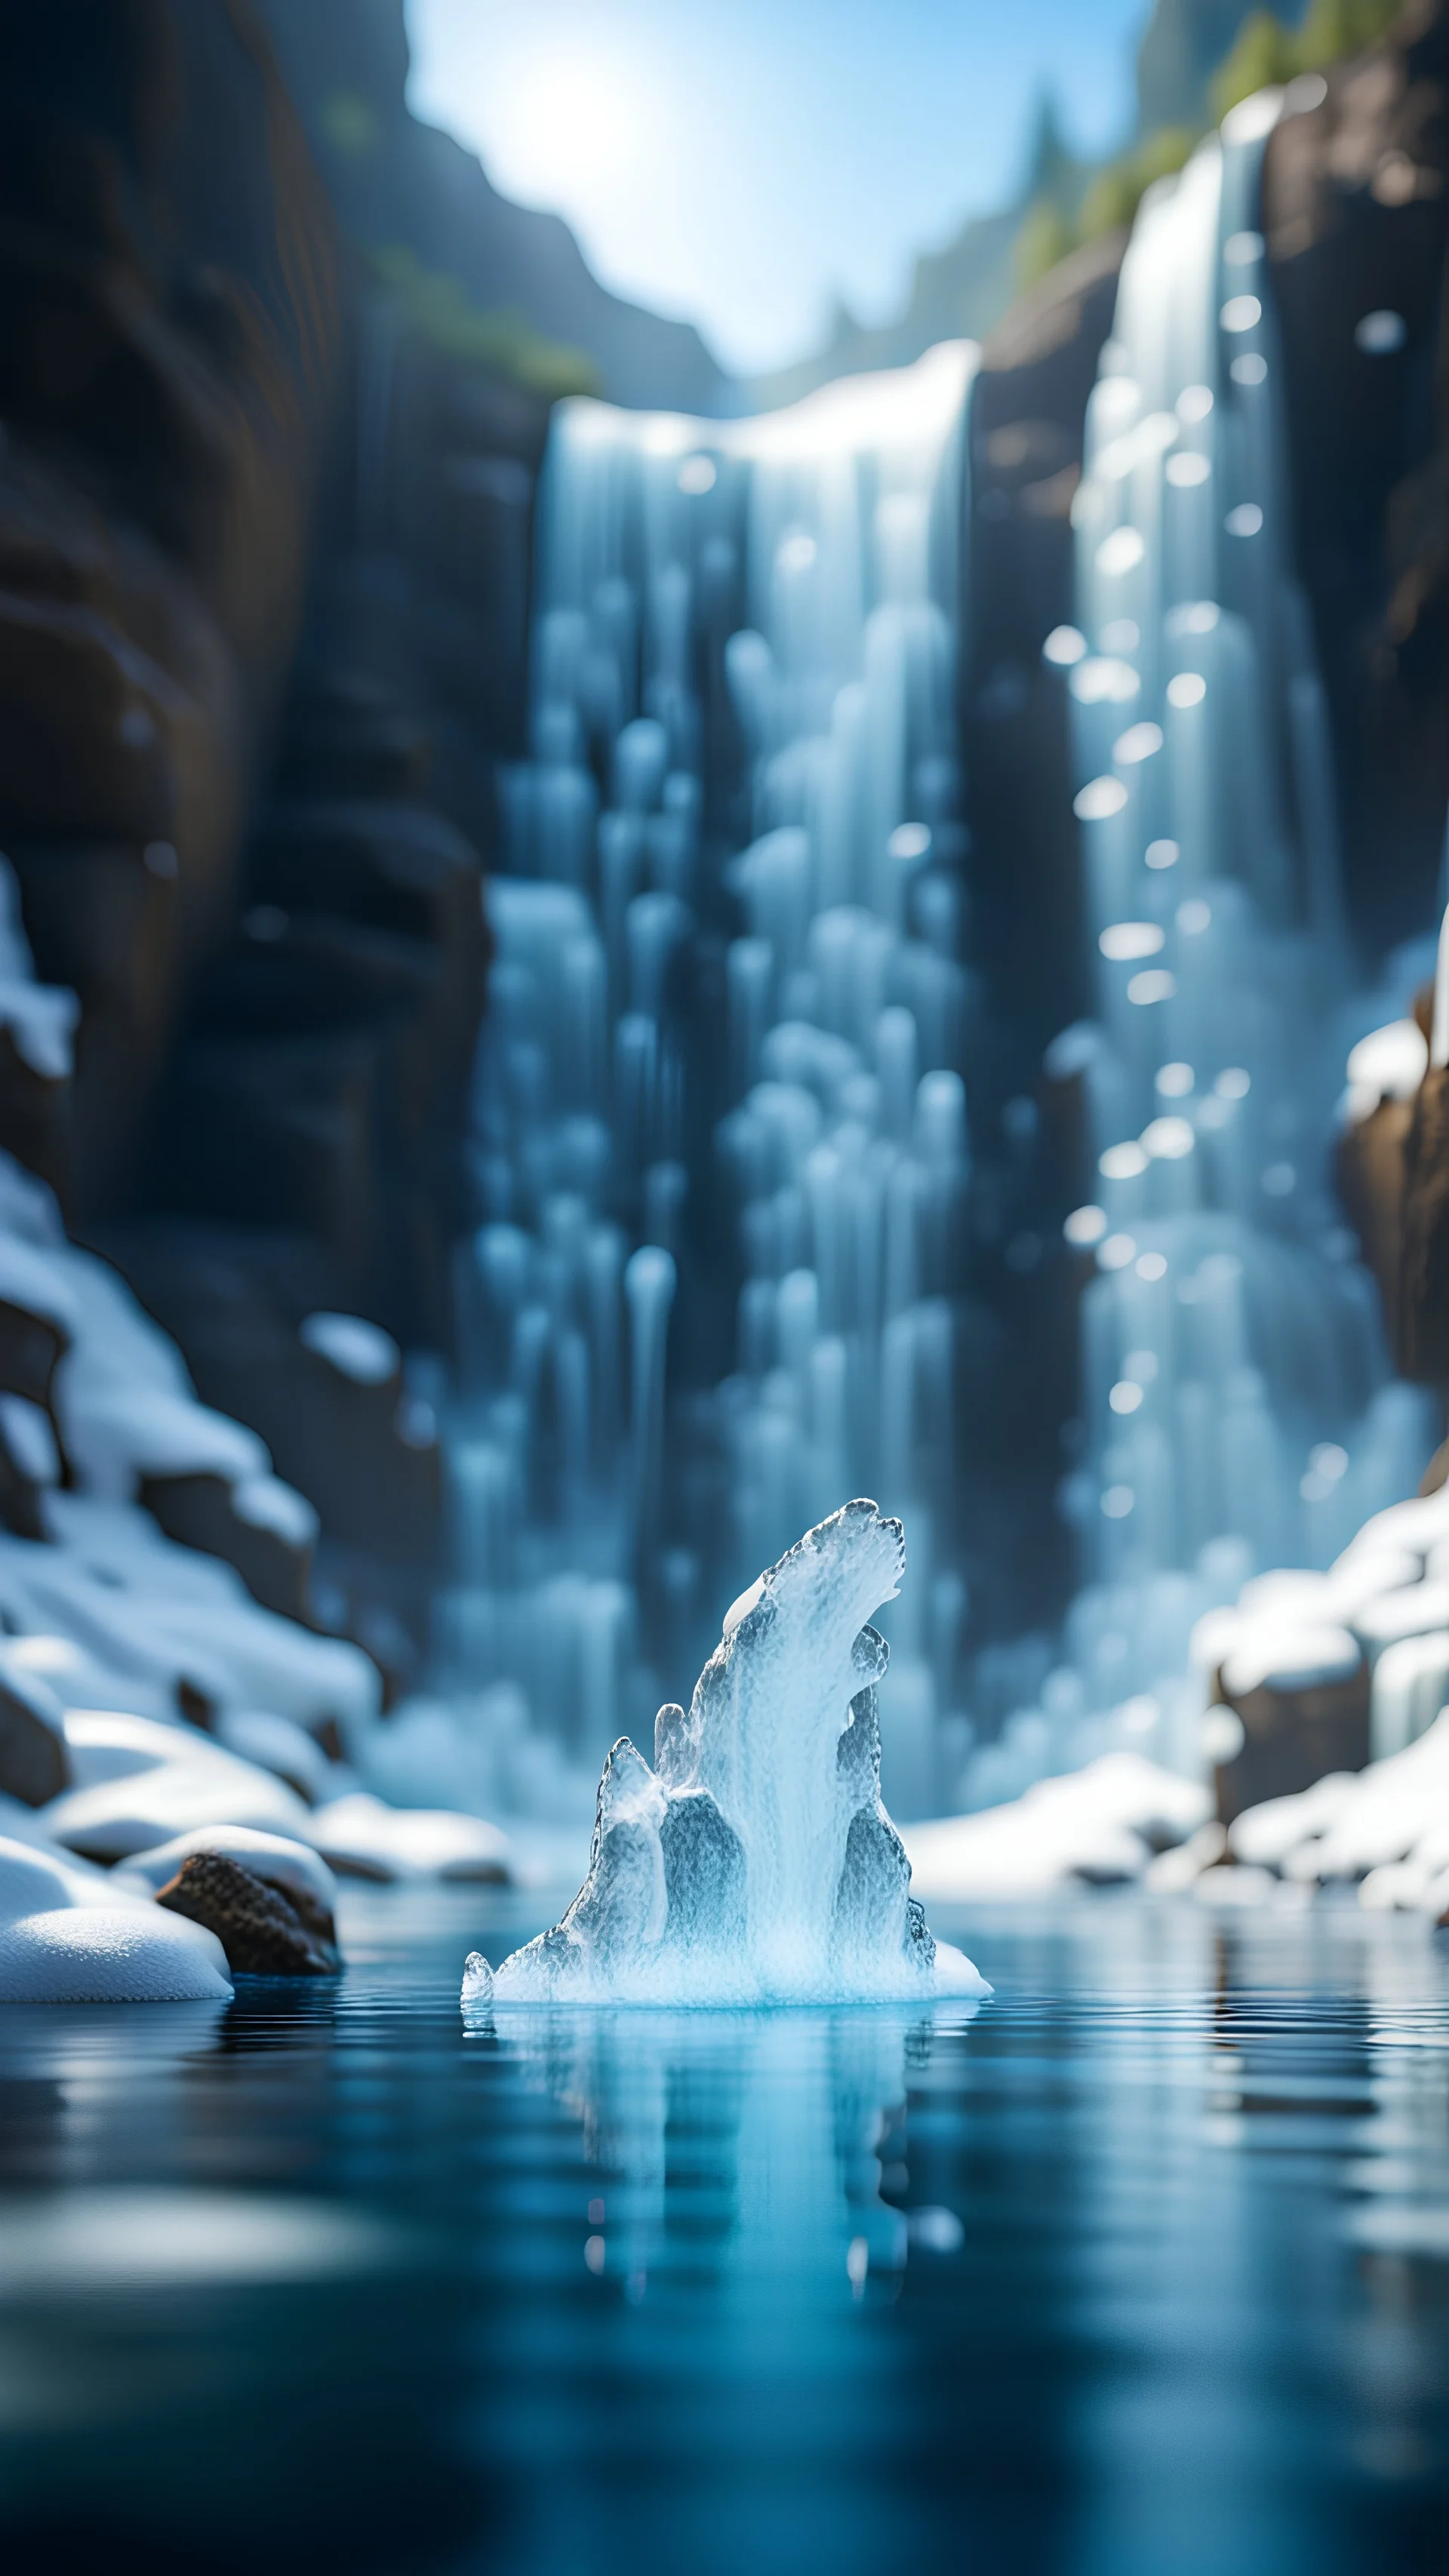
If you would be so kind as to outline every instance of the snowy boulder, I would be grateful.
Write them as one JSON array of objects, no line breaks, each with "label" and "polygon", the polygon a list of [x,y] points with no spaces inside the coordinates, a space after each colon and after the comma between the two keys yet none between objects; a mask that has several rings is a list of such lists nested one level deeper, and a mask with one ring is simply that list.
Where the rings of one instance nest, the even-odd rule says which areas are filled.
[{"label": "snowy boulder", "polygon": [[1326,1777],[1302,1795],[1267,1802],[1239,1815],[1230,1828],[1230,1845],[1238,1863],[1270,1869],[1284,1879],[1306,1886],[1358,1881],[1365,1903],[1429,1912],[1435,1919],[1443,1909],[1442,1880],[1449,1867],[1449,1713],[1446,1709],[1419,1739],[1357,1774]]},{"label": "snowy boulder", "polygon": [[[658,1714],[653,1769],[626,1737],[613,1746],[601,1776],[589,1875],[560,1923],[502,1963],[491,1983],[498,2003],[580,1999],[720,2004],[985,1994],[989,1990],[962,1954],[933,1941],[914,1895],[907,1855],[881,1800],[876,1690],[889,1654],[869,1615],[897,1592],[905,1559],[901,1525],[859,1499],[813,1529],[733,1605],[687,1712],[671,1704]],[[484,1962],[470,1959],[464,2003],[485,1995]]]},{"label": "snowy boulder", "polygon": [[279,1780],[245,1765],[225,1766],[206,1759],[178,1762],[134,1778],[67,1793],[40,1812],[53,1838],[86,1856],[105,1862],[122,1859],[204,1824],[230,1823],[298,1838],[308,1831],[308,1809]]},{"label": "snowy boulder", "polygon": [[991,1810],[907,1827],[905,1839],[916,1884],[927,1899],[966,1901],[1030,1896],[1072,1884],[1105,1884],[1135,1880],[1144,1875],[1154,1853],[1179,1845],[1207,1822],[1212,1801],[1204,1788],[1135,1754],[1114,1751],[1073,1773],[1036,1782],[1021,1798]]},{"label": "snowy boulder", "polygon": [[166,1724],[121,1712],[80,1711],[67,1714],[66,1735],[78,1784],[37,1811],[45,1831],[55,1841],[98,1862],[123,1860],[204,1825],[244,1826],[304,1842],[312,1839],[309,1808],[279,1778],[230,1754],[193,1728]]},{"label": "snowy boulder", "polygon": [[74,1905],[113,1905],[118,1901],[104,1873],[89,1869],[45,1840],[21,1841],[5,1829],[9,1819],[0,1815],[0,1924],[8,1924],[24,1915]]},{"label": "snowy boulder", "polygon": [[318,1635],[260,1606],[230,1565],[167,1540],[139,1506],[61,1493],[47,1505],[53,1540],[45,1545],[0,1533],[0,1599],[15,1630],[83,1638],[94,1662],[146,1692],[146,1707],[197,1705],[211,1711],[269,1709],[310,1728],[368,1722],[380,1709],[381,1679],[370,1658],[344,1640]]},{"label": "snowy boulder", "polygon": [[1343,1627],[1323,1622],[1264,1620],[1250,1624],[1223,1659],[1220,1682],[1222,1705],[1238,1723],[1230,1736],[1225,1730],[1217,1749],[1218,1813],[1225,1823],[1249,1805],[1306,1788],[1327,1772],[1357,1769],[1369,1759],[1369,1671],[1358,1637]]},{"label": "snowy boulder", "polygon": [[337,1875],[381,1882],[433,1878],[449,1882],[508,1883],[513,1875],[512,1849],[506,1834],[480,1817],[444,1810],[392,1808],[367,1792],[352,1792],[316,1809],[309,1820],[309,1836]]},{"label": "snowy boulder", "polygon": [[213,1729],[215,1741],[226,1751],[251,1764],[274,1773],[310,1805],[326,1801],[339,1779],[338,1767],[330,1761],[314,1737],[292,1719],[267,1711],[222,1712]]},{"label": "snowy boulder", "polygon": [[[192,2000],[229,1995],[224,1954],[209,1932],[161,1916],[145,1895],[115,1887],[106,1877],[41,1839],[33,1819],[25,1815],[26,1840],[0,1831],[0,2001]],[[0,1815],[0,1827],[14,1823],[13,1814]]]},{"label": "snowy boulder", "polygon": [[113,1908],[72,1907],[28,1913],[0,1930],[0,2002],[79,2003],[227,2000],[232,1994],[224,1953],[214,1936],[157,1909],[119,1904]]},{"label": "snowy boulder", "polygon": [[216,1934],[233,1973],[275,1976],[331,1976],[340,1964],[335,1942],[312,1927],[291,1897],[234,1859],[218,1852],[188,1854],[172,1879],[157,1892],[157,1905]]},{"label": "snowy boulder", "polygon": [[281,1835],[236,1825],[218,1824],[197,1827],[186,1834],[134,1856],[114,1871],[104,1883],[123,1884],[145,1898],[154,1896],[176,1876],[186,1861],[197,1853],[217,1854],[234,1861],[267,1886],[277,1889],[323,1938],[335,1942],[336,1883],[331,1870],[316,1849]]}]

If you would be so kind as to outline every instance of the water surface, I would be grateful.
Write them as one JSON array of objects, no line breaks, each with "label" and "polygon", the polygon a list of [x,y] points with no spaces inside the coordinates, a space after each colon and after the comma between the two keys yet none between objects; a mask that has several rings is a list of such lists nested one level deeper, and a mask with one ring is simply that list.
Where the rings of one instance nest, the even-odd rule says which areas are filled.
[{"label": "water surface", "polygon": [[351,1964],[337,1987],[244,1983],[232,2007],[0,2010],[0,2554],[7,2569],[520,2572],[961,2570],[969,2576],[1288,2576],[1449,2565],[1449,1944],[1412,1923],[1345,1912],[1227,1922],[1130,1898],[943,1922],[997,1985],[990,2005],[763,2014],[513,2014],[465,2031],[456,2006],[462,1953],[475,1940],[494,1957],[553,1915],[550,1899],[390,1893],[351,1898],[343,1926]]}]

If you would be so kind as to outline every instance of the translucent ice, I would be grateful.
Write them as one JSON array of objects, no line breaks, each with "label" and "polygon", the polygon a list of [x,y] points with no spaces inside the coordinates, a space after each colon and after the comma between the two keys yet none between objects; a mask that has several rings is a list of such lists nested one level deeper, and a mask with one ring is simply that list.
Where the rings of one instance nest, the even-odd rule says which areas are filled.
[{"label": "translucent ice", "polygon": [[[498,2001],[604,1999],[722,2004],[981,1994],[990,1991],[960,1952],[935,1943],[909,1890],[910,1865],[881,1799],[876,1689],[889,1654],[869,1615],[897,1593],[905,1558],[901,1524],[858,1499],[806,1534],[733,1607],[687,1712],[673,1705],[659,1711],[653,1769],[625,1736],[612,1747],[600,1781],[590,1873],[560,1923],[502,1963],[494,1982]],[[463,2002],[475,2001],[482,1983],[471,1963]]]}]

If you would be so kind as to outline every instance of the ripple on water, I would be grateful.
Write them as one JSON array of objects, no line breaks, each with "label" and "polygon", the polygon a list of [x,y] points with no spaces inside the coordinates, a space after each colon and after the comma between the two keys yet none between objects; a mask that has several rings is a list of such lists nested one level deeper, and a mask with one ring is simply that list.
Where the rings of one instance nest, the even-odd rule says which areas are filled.
[{"label": "ripple on water", "polygon": [[919,2564],[1100,2569],[1105,2576],[1432,2565],[1449,2470],[1449,1986],[1444,1947],[1415,1924],[1337,1914],[1226,1924],[1133,1898],[948,1919],[998,1990],[981,2011],[886,2006],[791,2012],[532,2011],[461,2029],[456,1982],[468,1947],[497,1956],[554,1912],[550,1900],[476,1890],[426,1898],[349,1894],[342,1930],[352,1964],[337,1987],[242,1984],[235,2005],[0,2015],[0,2531],[57,2567],[131,2547],[163,2566],[203,2515],[227,2565],[566,2569]]}]

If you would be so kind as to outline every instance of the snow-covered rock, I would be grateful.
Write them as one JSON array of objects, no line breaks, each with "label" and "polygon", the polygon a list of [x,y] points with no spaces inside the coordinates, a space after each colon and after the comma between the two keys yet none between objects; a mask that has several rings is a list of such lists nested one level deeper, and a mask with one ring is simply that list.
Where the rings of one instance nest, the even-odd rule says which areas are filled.
[{"label": "snow-covered rock", "polygon": [[903,1829],[915,1885],[926,1899],[961,1901],[1031,1895],[1073,1883],[1105,1884],[1140,1879],[1156,1851],[1183,1843],[1208,1820],[1212,1800],[1204,1787],[1130,1753],[1114,1751],[1076,1772],[1040,1781],[1014,1802],[970,1815],[931,1821]]},{"label": "snow-covered rock", "polygon": [[333,1976],[341,1962],[332,1930],[309,1919],[310,1908],[234,1859],[217,1852],[193,1852],[155,1899],[159,1907],[216,1934],[233,1973],[273,1977]]},{"label": "snow-covered rock", "polygon": [[117,1885],[44,1839],[35,1817],[6,1800],[0,1808],[0,2003],[33,2001],[186,2000],[225,1997],[230,1993],[224,1953],[210,1933],[162,1914],[145,1893]]},{"label": "snow-covered rock", "polygon": [[0,1930],[0,2002],[76,2003],[226,2000],[232,1993],[224,1951],[214,1935],[158,1908],[119,1904],[112,1908],[71,1908],[30,1912]]},{"label": "snow-covered rock", "polygon": [[459,1882],[507,1882],[513,1875],[511,1846],[507,1836],[496,1826],[478,1817],[445,1810],[391,1808],[369,1793],[353,1791],[316,1810],[309,1820],[310,1838],[337,1874],[383,1882],[427,1878]]},{"label": "snow-covered rock", "polygon": [[1307,1886],[1359,1881],[1367,1905],[1394,1904],[1441,1914],[1444,1907],[1433,1894],[1449,1866],[1449,1709],[1444,1710],[1426,1733],[1400,1751],[1355,1774],[1329,1776],[1300,1796],[1270,1801],[1241,1815],[1230,1828],[1230,1848],[1241,1863],[1269,1868],[1286,1880]]},{"label": "snow-covered rock", "polygon": [[269,1709],[308,1727],[329,1719],[364,1724],[380,1706],[380,1678],[369,1658],[345,1641],[316,1634],[256,1603],[234,1571],[220,1560],[169,1541],[140,1507],[61,1493],[47,1503],[50,1544],[0,1534],[0,1603],[15,1630],[75,1638],[94,1666],[145,1688],[148,1706],[175,1705],[182,1683],[212,1709]]},{"label": "snow-covered rock", "polygon": [[[396,1815],[376,1800],[337,1798],[357,1776],[326,1758],[317,1737],[379,1732],[381,1676],[362,1651],[260,1606],[229,1563],[168,1539],[141,1500],[192,1480],[224,1489],[233,1520],[305,1551],[318,1535],[313,1508],[279,1481],[258,1435],[200,1402],[179,1352],[106,1261],[70,1242],[51,1191],[0,1153],[0,1304],[13,1310],[0,1428],[18,1500],[0,1537],[0,1836],[14,1902],[0,1889],[0,1995],[107,1996],[227,1992],[216,1940],[153,1902],[189,1870],[187,1903],[207,1879],[207,1902],[288,1903],[331,1937],[334,1882],[313,1849],[315,1804],[344,1859],[378,1877],[507,1875],[505,1838],[475,1816]],[[37,988],[8,865],[0,858],[0,1017],[33,1061],[64,1072],[75,1000]],[[362,1384],[388,1386],[401,1370],[396,1345],[361,1317],[311,1316],[302,1339],[333,1368]],[[127,1884],[87,1868],[87,1862],[128,1863]],[[154,1852],[162,1875],[135,1865]]]},{"label": "snow-covered rock", "polygon": [[304,1841],[310,1834],[310,1811],[285,1784],[271,1774],[208,1749],[197,1754],[67,1792],[38,1812],[53,1839],[96,1861],[120,1861],[202,1826],[229,1823]]},{"label": "snow-covered rock", "polygon": [[154,1896],[176,1876],[187,1859],[199,1854],[215,1854],[235,1861],[263,1881],[314,1910],[330,1929],[335,1919],[337,1888],[332,1871],[317,1850],[281,1834],[217,1822],[200,1826],[132,1857],[109,1874],[109,1883],[121,1885],[141,1896]]},{"label": "snow-covered rock", "polygon": [[312,1735],[293,1720],[268,1710],[222,1711],[212,1728],[215,1742],[229,1754],[274,1773],[312,1806],[337,1795],[348,1774],[328,1758]]}]

